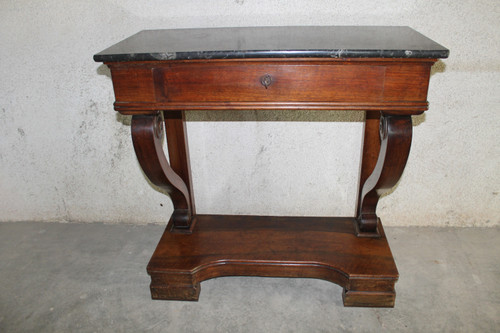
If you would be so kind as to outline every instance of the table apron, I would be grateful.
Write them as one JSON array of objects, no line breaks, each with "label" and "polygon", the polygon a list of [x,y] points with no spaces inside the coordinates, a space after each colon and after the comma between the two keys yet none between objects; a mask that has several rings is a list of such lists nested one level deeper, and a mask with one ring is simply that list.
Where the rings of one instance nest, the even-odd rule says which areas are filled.
[{"label": "table apron", "polygon": [[430,69],[435,60],[425,59],[428,61],[402,62],[365,60],[367,61],[288,61],[280,63],[265,60],[248,62],[244,61],[199,61],[191,63],[180,61],[129,63],[110,63],[116,100],[114,105],[116,110],[124,114],[147,114],[159,110],[213,110],[236,109],[306,109],[377,110],[386,111],[390,114],[419,114],[428,109],[427,94]]}]

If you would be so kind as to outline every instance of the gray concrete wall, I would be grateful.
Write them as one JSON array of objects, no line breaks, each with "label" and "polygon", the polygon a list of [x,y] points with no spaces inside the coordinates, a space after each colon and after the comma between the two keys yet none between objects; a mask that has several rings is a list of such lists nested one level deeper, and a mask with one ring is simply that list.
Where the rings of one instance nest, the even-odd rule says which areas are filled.
[{"label": "gray concrete wall", "polygon": [[[414,142],[406,171],[395,192],[380,201],[379,212],[386,225],[431,225],[488,226],[500,224],[499,174],[500,156],[499,138],[500,108],[500,47],[499,38],[500,6],[497,0],[475,0],[430,2],[421,0],[385,1],[244,1],[158,1],[107,0],[65,1],[1,1],[0,11],[0,221],[62,221],[150,223],[164,223],[172,208],[169,199],[149,186],[141,172],[131,147],[129,118],[117,116],[111,107],[114,100],[109,72],[103,65],[92,61],[93,54],[142,29],[200,27],[275,25],[408,25],[449,48],[452,56],[436,65],[430,87],[430,110],[423,116],[415,117]],[[205,113],[188,113],[188,127],[198,212],[274,214],[278,215],[354,215],[362,126],[362,114],[327,112],[249,112],[242,114],[225,112],[216,117]]]}]

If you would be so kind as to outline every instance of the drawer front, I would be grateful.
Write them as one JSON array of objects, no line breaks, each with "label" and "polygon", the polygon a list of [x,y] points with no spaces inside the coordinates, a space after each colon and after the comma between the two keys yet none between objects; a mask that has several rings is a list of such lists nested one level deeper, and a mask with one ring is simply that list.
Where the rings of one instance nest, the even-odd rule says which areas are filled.
[{"label": "drawer front", "polygon": [[116,100],[114,109],[124,114],[149,114],[158,110],[280,109],[374,110],[394,114],[420,114],[428,108],[427,91],[431,67],[435,60],[431,59],[372,59],[284,60],[280,59],[264,60],[226,60],[134,62],[114,63],[110,64]]},{"label": "drawer front", "polygon": [[180,63],[154,69],[154,76],[157,101],[164,102],[353,102],[357,101],[372,102],[378,102],[382,100],[384,88],[385,66],[326,64],[321,65],[297,64],[250,63],[219,63],[207,65],[203,63],[187,64]]}]

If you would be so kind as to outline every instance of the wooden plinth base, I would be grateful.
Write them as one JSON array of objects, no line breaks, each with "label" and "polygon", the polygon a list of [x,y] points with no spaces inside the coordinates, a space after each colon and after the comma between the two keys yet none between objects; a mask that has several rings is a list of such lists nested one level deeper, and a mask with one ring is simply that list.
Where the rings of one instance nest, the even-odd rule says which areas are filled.
[{"label": "wooden plinth base", "polygon": [[206,215],[196,215],[194,219],[195,226],[191,234],[171,232],[171,225],[167,227],[146,269],[151,277],[151,293],[153,299],[178,300],[198,300],[201,281],[222,276],[251,276],[315,278],[327,280],[344,287],[343,298],[345,306],[393,307],[395,299],[394,286],[398,278],[398,272],[382,228],[380,238],[361,238],[355,236],[354,218],[338,217],[285,217]]}]

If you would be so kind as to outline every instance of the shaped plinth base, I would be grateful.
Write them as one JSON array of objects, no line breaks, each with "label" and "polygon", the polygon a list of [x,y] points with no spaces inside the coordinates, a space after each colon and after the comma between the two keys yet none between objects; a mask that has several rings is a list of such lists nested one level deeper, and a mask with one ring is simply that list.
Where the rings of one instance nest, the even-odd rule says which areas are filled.
[{"label": "shaped plinth base", "polygon": [[280,217],[213,215],[197,215],[192,234],[172,233],[168,226],[164,233],[148,265],[148,273],[151,277],[151,294],[154,299],[177,300],[197,300],[200,292],[200,282],[212,278],[223,276],[251,276],[317,278],[333,282],[344,288],[343,298],[345,306],[390,307],[394,306],[395,295],[394,286],[398,278],[398,272],[383,230],[380,224],[381,238],[360,238],[355,235],[355,219],[343,217]]},{"label": "shaped plinth base", "polygon": [[343,300],[344,306],[349,307],[394,307],[395,301],[395,296],[396,296],[394,291],[390,292],[364,291],[351,291],[344,289],[342,296]]}]

